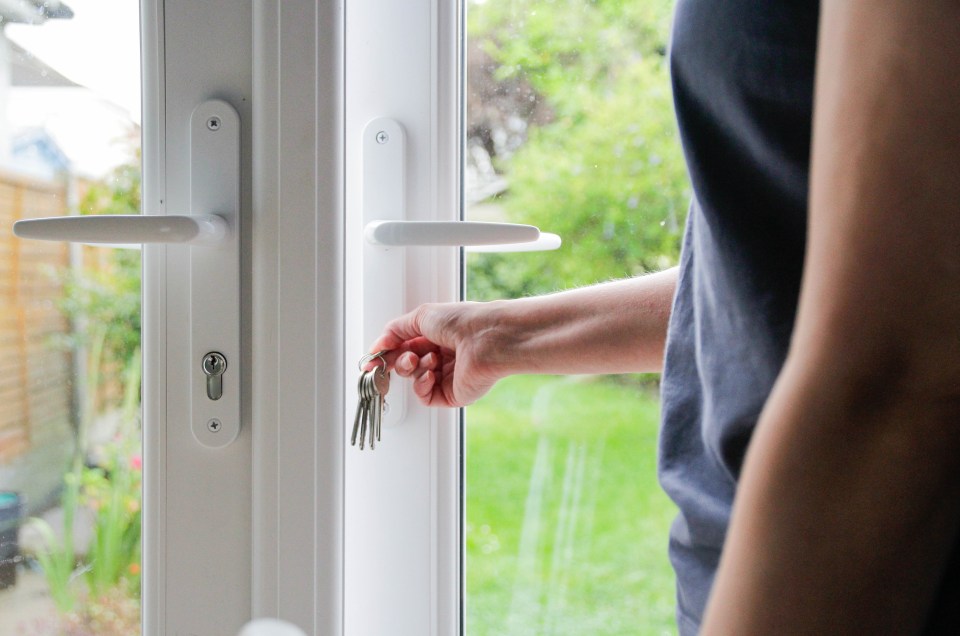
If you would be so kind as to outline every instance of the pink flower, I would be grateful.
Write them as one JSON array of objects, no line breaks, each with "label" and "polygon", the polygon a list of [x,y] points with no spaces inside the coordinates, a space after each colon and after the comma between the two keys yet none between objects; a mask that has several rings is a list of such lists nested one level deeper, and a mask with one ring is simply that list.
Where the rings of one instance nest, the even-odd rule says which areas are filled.
[{"label": "pink flower", "polygon": [[138,471],[142,470],[142,459],[139,454],[135,454],[130,457],[129,461],[129,465],[131,469]]}]

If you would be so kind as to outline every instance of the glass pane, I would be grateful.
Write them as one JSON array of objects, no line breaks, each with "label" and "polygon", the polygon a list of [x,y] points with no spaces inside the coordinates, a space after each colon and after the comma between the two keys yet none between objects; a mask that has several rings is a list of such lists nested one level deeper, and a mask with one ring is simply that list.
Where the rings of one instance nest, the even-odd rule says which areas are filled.
[{"label": "glass pane", "polygon": [[23,0],[0,3],[0,350],[0,634],[128,635],[140,633],[140,251],[21,240],[12,235],[11,225],[20,218],[84,214],[137,214],[140,206],[139,6],[136,0]]},{"label": "glass pane", "polygon": [[[467,298],[473,300],[520,297],[655,271],[676,264],[689,189],[673,120],[666,55],[671,3],[667,0],[470,0],[468,4],[466,160],[466,219],[532,223],[563,238],[559,251],[532,253],[467,253]],[[470,636],[509,634],[674,634],[674,578],[667,559],[668,527],[676,511],[657,485],[655,470],[659,404],[657,376],[549,377],[509,377],[466,413],[466,633]]]}]

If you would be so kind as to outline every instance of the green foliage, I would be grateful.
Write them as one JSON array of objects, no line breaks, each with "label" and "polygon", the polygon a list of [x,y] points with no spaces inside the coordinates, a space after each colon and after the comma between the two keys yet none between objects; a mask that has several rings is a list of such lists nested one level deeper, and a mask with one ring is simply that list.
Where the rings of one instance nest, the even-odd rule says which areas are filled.
[{"label": "green foliage", "polygon": [[[117,599],[119,594],[136,602],[140,594],[140,560],[141,556],[140,507],[142,475],[138,443],[136,437],[120,435],[107,449],[102,467],[76,467],[63,478],[65,486],[61,501],[64,514],[63,539],[58,539],[50,525],[41,519],[30,520],[39,532],[45,546],[35,555],[45,577],[51,597],[64,621],[84,622],[102,609],[101,604],[128,606]],[[85,555],[79,555],[73,543],[74,521],[79,504],[94,512],[93,539]],[[73,583],[80,577],[87,583],[86,594]]]},{"label": "green foliage", "polygon": [[121,370],[140,345],[140,252],[135,250],[119,249],[111,251],[105,269],[87,268],[83,271],[69,275],[61,308],[77,327],[74,337],[75,345],[91,346],[102,340],[104,367]]},{"label": "green foliage", "polygon": [[[139,402],[139,379],[134,386],[122,376],[128,371],[131,360],[139,359],[141,320],[141,252],[129,249],[99,250],[95,262],[67,274],[61,308],[73,326],[73,332],[69,339],[72,347],[86,350],[83,408],[79,425],[77,451],[81,458],[88,452],[86,436],[94,419],[102,415],[109,407],[98,402],[102,388],[106,384],[126,387],[128,394],[123,397],[128,418],[136,416],[128,403]],[[131,164],[117,168],[106,180],[89,184],[79,206],[82,214],[138,214],[140,206],[141,186],[139,165]]]},{"label": "green foliage", "polygon": [[83,501],[95,514],[93,540],[86,556],[85,578],[91,597],[98,598],[119,585],[135,598],[139,597],[140,579],[141,534],[140,530],[141,462],[139,448],[133,448],[137,441],[128,438],[109,447],[103,466],[85,469],[83,476]]},{"label": "green foliage", "polygon": [[106,180],[94,182],[90,184],[79,205],[81,214],[122,214],[131,215],[140,213],[141,193],[141,172],[139,162],[139,153],[137,153],[137,162],[123,165],[115,169]]},{"label": "green foliage", "polygon": [[[98,268],[87,268],[72,275],[67,282],[66,295],[61,307],[77,326],[77,342],[84,345],[103,337],[103,365],[112,369],[123,369],[140,344],[140,306],[141,256],[138,250],[116,249],[110,251],[105,264]],[[90,184],[79,205],[82,214],[100,215],[109,214],[139,214],[141,201],[141,181],[139,164],[119,166],[106,180]]]},{"label": "green foliage", "polygon": [[64,476],[64,489],[61,499],[63,515],[63,540],[58,539],[52,527],[44,519],[35,518],[30,520],[31,525],[39,532],[44,544],[35,556],[44,574],[52,600],[60,613],[70,612],[76,604],[76,598],[71,583],[75,577],[77,558],[73,543],[73,524],[79,498],[81,475],[81,469],[77,468]]},{"label": "green foliage", "polygon": [[592,92],[604,89],[614,82],[624,67],[637,59],[648,56],[662,57],[666,49],[666,36],[672,2],[661,0],[490,0],[482,3],[473,2],[468,13],[468,36],[481,42],[481,46],[499,65],[496,74],[500,79],[521,75],[540,93],[547,96],[556,107],[568,106],[572,114],[583,114],[577,96],[589,97]]},{"label": "green foliage", "polygon": [[112,440],[99,451],[100,466],[84,469],[82,502],[95,513],[93,540],[87,553],[85,577],[91,598],[95,599],[110,596],[111,590],[120,589],[132,598],[139,599],[140,592],[142,463],[140,432],[138,413],[141,378],[141,359],[138,348],[131,357],[124,372],[124,388],[119,429]]},{"label": "green foliage", "polygon": [[552,122],[530,129],[527,140],[510,158],[500,158],[496,164],[510,185],[499,201],[509,221],[531,223],[561,235],[565,243],[559,252],[471,255],[467,261],[471,298],[484,299],[529,295],[662,269],[675,264],[690,190],[675,128],[665,52],[670,4],[662,1],[564,0],[490,0],[473,8],[469,30],[498,65],[495,77],[522,76],[547,101],[553,113]]}]

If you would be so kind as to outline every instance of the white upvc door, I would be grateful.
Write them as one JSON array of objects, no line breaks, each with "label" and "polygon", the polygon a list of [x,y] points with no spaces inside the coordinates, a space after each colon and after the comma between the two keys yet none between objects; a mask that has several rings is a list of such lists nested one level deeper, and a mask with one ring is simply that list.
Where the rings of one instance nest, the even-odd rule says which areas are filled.
[{"label": "white upvc door", "polygon": [[[145,215],[184,215],[222,213],[229,215],[229,242],[216,246],[145,244],[143,293],[144,403],[143,630],[145,634],[235,634],[249,618],[251,599],[251,469],[253,421],[250,406],[251,340],[249,314],[251,298],[249,246],[252,205],[250,181],[252,152],[251,7],[249,2],[170,0],[145,0],[141,3],[143,87],[143,150],[144,180],[143,211]],[[217,402],[206,397],[200,348],[226,355],[222,398]],[[239,200],[239,209],[199,209],[196,192],[207,180],[225,183],[223,196]],[[236,270],[202,271],[205,258],[241,253],[241,277]],[[203,157],[206,150],[223,139],[239,141],[239,156]],[[193,117],[197,108],[214,100],[224,113],[206,124]],[[216,418],[225,430],[208,430],[209,437],[240,431],[236,438],[210,444],[200,429]]]},{"label": "white upvc door", "polygon": [[[356,402],[357,361],[387,320],[424,302],[459,298],[461,252],[455,247],[381,248],[364,241],[364,226],[381,211],[369,209],[378,196],[387,220],[454,221],[460,218],[460,11],[458,3],[439,0],[336,0],[142,0],[144,107],[144,213],[189,215],[204,175],[197,173],[197,108],[214,100],[237,111],[239,132],[239,209],[230,230],[239,229],[239,276],[222,283],[237,286],[238,309],[219,301],[222,290],[205,279],[201,246],[146,246],[144,277],[144,401],[145,407],[144,634],[234,634],[251,617],[281,617],[312,634],[454,634],[460,631],[460,428],[457,410],[428,410],[405,398],[410,386],[395,380],[381,442],[373,452],[347,446]],[[237,397],[239,434],[228,442],[206,424],[219,417],[204,400],[203,355],[225,336],[209,326],[219,320],[238,335],[223,375],[224,399]],[[396,154],[376,160],[370,140]],[[398,191],[397,208],[383,203]]]},{"label": "white upvc door", "polygon": [[[459,248],[420,246],[386,248],[372,245],[364,238],[364,227],[375,220],[456,221],[460,218],[460,118],[461,6],[454,0],[351,0],[346,9],[346,83],[345,136],[346,162],[346,279],[344,387],[346,410],[343,426],[352,426],[356,399],[357,364],[387,321],[426,302],[451,301],[460,298],[461,254]],[[432,409],[416,404],[408,382],[393,378],[380,442],[374,450],[346,446],[345,475],[345,633],[351,636],[396,635],[452,635],[460,632],[461,510],[460,487],[460,416],[456,409]]]}]

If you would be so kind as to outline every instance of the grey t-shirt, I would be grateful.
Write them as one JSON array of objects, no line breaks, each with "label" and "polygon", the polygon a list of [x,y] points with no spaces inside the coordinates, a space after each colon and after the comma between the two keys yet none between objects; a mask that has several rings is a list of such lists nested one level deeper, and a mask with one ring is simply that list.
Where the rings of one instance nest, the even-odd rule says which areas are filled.
[{"label": "grey t-shirt", "polygon": [[743,456],[760,412],[783,363],[794,321],[804,254],[813,84],[819,2],[815,1],[739,0],[678,0],[671,46],[671,68],[677,117],[694,192],[683,246],[679,285],[670,324],[662,389],[663,413],[659,467],[661,483],[681,511],[671,530],[670,555],[677,573],[680,633],[694,635],[700,622],[724,539]]},{"label": "grey t-shirt", "polygon": [[[663,414],[659,463],[660,482],[681,510],[671,530],[670,553],[677,575],[679,628],[683,636],[697,633],[724,540],[743,457],[763,405],[784,362],[794,322],[804,258],[813,86],[819,7],[817,0],[678,0],[671,49],[671,68],[677,117],[694,192],[683,247],[680,278],[669,331],[662,388]],[[928,619],[924,634],[960,634],[960,546],[940,579],[939,593]]]}]

